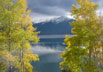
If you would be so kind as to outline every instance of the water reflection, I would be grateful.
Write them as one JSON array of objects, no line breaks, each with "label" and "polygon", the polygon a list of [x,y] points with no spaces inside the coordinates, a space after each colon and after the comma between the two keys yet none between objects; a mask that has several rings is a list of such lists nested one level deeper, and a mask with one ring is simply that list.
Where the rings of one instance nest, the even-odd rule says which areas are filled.
[{"label": "water reflection", "polygon": [[58,56],[64,48],[64,45],[63,47],[62,42],[40,42],[39,44],[35,45],[33,45],[32,50],[35,52],[33,53],[38,53],[40,58],[40,61],[35,63],[34,62],[32,63],[34,66],[37,71],[38,69],[38,72],[60,72],[59,63],[63,60]]}]

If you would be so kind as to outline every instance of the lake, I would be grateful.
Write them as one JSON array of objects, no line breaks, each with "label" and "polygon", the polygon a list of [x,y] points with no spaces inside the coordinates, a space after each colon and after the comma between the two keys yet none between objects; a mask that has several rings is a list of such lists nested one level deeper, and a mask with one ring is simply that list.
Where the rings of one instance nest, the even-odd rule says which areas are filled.
[{"label": "lake", "polygon": [[59,69],[59,64],[62,60],[58,55],[62,53],[60,52],[64,49],[64,45],[63,47],[62,43],[64,39],[65,38],[61,38],[49,39],[45,38],[47,39],[41,39],[39,43],[38,44],[34,44],[32,47],[32,51],[33,49],[34,53],[39,54],[40,61],[36,62],[32,62],[32,65],[35,67],[33,68],[39,72],[61,72],[60,67]]}]

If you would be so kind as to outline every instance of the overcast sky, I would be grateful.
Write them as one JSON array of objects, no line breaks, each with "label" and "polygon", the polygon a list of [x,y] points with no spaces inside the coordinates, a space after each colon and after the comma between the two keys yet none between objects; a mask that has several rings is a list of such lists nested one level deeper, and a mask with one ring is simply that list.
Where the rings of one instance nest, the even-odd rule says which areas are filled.
[{"label": "overcast sky", "polygon": [[[28,5],[29,7],[32,11],[31,16],[32,16],[34,21],[43,20],[50,19],[56,17],[63,16],[67,16],[71,17],[69,12],[72,8],[72,4],[76,4],[76,0],[28,0]],[[103,0],[94,0],[96,1],[100,1],[97,3],[101,3],[102,6],[102,2],[99,2]]]}]

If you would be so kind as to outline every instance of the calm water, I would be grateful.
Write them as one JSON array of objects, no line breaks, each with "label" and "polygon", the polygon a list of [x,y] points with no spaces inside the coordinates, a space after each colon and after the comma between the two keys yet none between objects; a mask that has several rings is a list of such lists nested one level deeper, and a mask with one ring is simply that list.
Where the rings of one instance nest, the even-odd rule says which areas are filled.
[{"label": "calm water", "polygon": [[40,42],[39,44],[35,45],[33,45],[32,49],[34,52],[35,53],[39,54],[40,61],[35,63],[34,62],[32,63],[34,66],[35,70],[37,70],[39,72],[61,72],[59,67],[59,63],[63,60],[58,56],[64,48],[64,45],[63,47],[62,42]]}]

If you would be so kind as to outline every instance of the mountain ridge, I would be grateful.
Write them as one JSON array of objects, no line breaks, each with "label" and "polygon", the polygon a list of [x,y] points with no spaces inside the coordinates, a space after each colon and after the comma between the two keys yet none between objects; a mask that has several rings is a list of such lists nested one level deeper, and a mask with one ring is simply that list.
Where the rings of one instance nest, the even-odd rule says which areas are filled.
[{"label": "mountain ridge", "polygon": [[61,16],[62,17],[55,18],[48,21],[37,23],[33,24],[33,27],[36,27],[38,32],[39,30],[40,32],[39,36],[40,35],[49,35],[62,34],[73,34],[71,33],[71,29],[72,27],[70,25],[71,21],[72,22],[76,20],[68,18],[67,17]]}]

